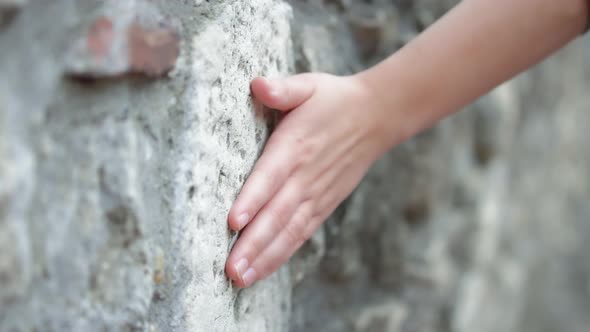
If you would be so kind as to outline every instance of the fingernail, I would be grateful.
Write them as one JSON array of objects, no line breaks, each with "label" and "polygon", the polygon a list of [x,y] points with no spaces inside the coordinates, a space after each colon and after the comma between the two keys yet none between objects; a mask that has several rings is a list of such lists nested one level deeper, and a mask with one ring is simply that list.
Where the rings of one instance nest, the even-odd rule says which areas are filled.
[{"label": "fingernail", "polygon": [[249,268],[246,272],[242,277],[242,280],[246,287],[250,286],[250,285],[256,281],[257,276],[256,272],[253,268]]},{"label": "fingernail", "polygon": [[236,271],[239,276],[242,277],[242,276],[247,269],[248,267],[248,262],[246,258],[241,258],[235,266]]},{"label": "fingernail", "polygon": [[248,213],[242,213],[238,218],[238,223],[239,229],[241,229],[248,223],[250,218]]}]

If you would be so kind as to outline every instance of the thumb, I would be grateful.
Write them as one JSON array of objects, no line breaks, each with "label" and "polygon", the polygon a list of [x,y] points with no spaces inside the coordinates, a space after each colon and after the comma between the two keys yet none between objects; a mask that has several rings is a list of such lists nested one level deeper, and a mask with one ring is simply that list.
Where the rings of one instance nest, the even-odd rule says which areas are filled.
[{"label": "thumb", "polygon": [[315,86],[306,74],[292,76],[285,78],[274,79],[270,80],[263,77],[256,77],[251,83],[251,89],[254,96],[267,107],[283,111],[289,111],[299,106],[308,100],[313,94]]}]

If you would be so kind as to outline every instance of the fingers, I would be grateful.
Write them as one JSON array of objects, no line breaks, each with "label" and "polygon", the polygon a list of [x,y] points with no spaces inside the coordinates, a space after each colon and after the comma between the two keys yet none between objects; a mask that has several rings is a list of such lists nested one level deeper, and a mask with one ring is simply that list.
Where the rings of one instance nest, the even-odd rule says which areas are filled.
[{"label": "fingers", "polygon": [[313,204],[310,200],[300,205],[295,213],[289,221],[272,241],[258,256],[254,258],[250,267],[251,273],[242,278],[236,280],[235,283],[238,287],[248,287],[258,280],[263,279],[275,271],[292,256],[295,251],[309,238],[305,232],[308,228],[308,224],[311,218],[313,210]]},{"label": "fingers", "polygon": [[257,257],[273,240],[282,230],[290,219],[297,208],[301,204],[303,193],[297,186],[298,181],[294,179],[287,183],[283,189],[271,200],[257,216],[255,220],[249,224],[243,232],[234,246],[228,259],[226,267],[226,271],[229,277],[233,280],[242,280],[249,279],[252,273],[248,273],[252,267],[250,263],[254,262]]},{"label": "fingers", "polygon": [[[284,183],[295,167],[296,153],[301,148],[297,139],[288,137],[279,130],[273,134],[267,144],[261,157],[248,178],[230,211],[228,218],[229,227],[236,231],[243,229],[256,215],[263,206],[275,195],[277,191]],[[313,88],[306,75],[304,74],[270,81],[264,78],[257,78],[252,83],[252,90],[255,96],[268,106],[274,108],[282,110],[290,110],[304,103],[313,94]]]},{"label": "fingers", "polygon": [[228,219],[229,227],[235,231],[241,230],[257,215],[259,211],[276,193],[283,185],[295,167],[293,163],[293,149],[286,149],[285,145],[289,146],[281,136],[273,135],[267,144],[261,157],[256,164],[253,170],[240,192],[229,213]]},{"label": "fingers", "polygon": [[270,80],[262,77],[258,77],[253,80],[251,84],[251,89],[254,96],[265,105],[270,108],[276,109],[282,111],[289,111],[301,105],[311,97],[314,91],[314,86],[305,74],[301,74],[284,78]]}]

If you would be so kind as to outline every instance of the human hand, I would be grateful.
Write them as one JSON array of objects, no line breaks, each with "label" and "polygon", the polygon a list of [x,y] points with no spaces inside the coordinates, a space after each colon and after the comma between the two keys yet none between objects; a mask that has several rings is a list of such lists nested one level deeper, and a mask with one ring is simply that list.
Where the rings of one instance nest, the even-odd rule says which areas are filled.
[{"label": "human hand", "polygon": [[356,76],[342,77],[314,73],[297,75],[282,79],[270,80],[263,78],[255,78],[251,84],[252,94],[267,107],[287,113],[271,136],[263,152],[230,211],[228,221],[230,228],[236,231],[243,230],[232,250],[226,264],[226,273],[238,287],[247,287],[269,275],[280,267],[312,234],[357,185],[373,161],[389,148],[389,140],[382,111],[366,86]]}]

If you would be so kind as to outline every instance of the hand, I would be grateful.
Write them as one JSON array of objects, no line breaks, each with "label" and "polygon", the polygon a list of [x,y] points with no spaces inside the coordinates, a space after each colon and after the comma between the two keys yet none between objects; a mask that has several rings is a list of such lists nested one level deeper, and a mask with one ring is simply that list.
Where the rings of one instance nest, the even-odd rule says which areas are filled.
[{"label": "hand", "polygon": [[226,264],[226,273],[238,287],[247,287],[278,269],[312,234],[357,185],[369,167],[389,146],[383,116],[375,100],[370,94],[367,87],[356,76],[338,77],[325,74],[303,74],[282,79],[272,80],[257,78],[252,81],[251,88],[254,96],[266,106],[287,113],[271,136],[263,152],[230,211],[228,220],[230,228],[236,231],[243,230],[231,252]]}]

